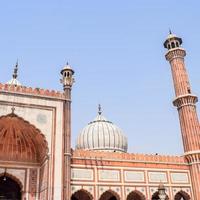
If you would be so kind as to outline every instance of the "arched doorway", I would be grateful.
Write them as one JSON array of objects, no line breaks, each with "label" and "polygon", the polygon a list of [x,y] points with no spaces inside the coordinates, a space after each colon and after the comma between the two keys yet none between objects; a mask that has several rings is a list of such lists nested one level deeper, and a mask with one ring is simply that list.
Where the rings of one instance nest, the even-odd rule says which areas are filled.
[{"label": "arched doorway", "polygon": [[89,194],[90,193],[84,190],[80,190],[76,192],[71,196],[71,200],[92,200],[93,199],[91,195]]},{"label": "arched doorway", "polygon": [[127,200],[145,200],[145,196],[140,192],[138,191],[134,191],[128,194],[130,195],[127,196]]},{"label": "arched doorway", "polygon": [[1,176],[0,179],[0,200],[21,200],[21,188],[19,184],[15,181],[9,177],[7,176]]},{"label": "arched doorway", "polygon": [[183,191],[179,191],[181,192],[178,192],[175,196],[174,200],[190,200],[191,199],[189,195],[185,192]]},{"label": "arched doorway", "polygon": [[115,192],[111,191],[108,191],[104,192],[101,196],[99,200],[119,200],[119,197]]},{"label": "arched doorway", "polygon": [[[152,200],[160,200],[159,195],[158,197],[159,193],[157,192],[155,192],[152,196]],[[169,200],[169,197],[167,195],[166,200]]]}]

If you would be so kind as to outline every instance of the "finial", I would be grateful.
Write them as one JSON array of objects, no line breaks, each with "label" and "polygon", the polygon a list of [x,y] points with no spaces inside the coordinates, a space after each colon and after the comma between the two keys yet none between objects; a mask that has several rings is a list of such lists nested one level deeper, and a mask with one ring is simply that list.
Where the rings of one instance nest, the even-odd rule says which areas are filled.
[{"label": "finial", "polygon": [[12,114],[14,114],[15,109],[14,105],[11,109],[12,110]]},{"label": "finial", "polygon": [[98,114],[101,115],[102,113],[101,105],[99,103],[98,108]]},{"label": "finial", "polygon": [[18,73],[17,75],[18,69],[18,59],[17,61],[14,69],[13,78],[16,79],[18,75]]},{"label": "finial", "polygon": [[66,63],[67,67],[69,64],[68,60]]},{"label": "finial", "polygon": [[169,33],[171,36],[172,32],[171,29],[169,27]]}]

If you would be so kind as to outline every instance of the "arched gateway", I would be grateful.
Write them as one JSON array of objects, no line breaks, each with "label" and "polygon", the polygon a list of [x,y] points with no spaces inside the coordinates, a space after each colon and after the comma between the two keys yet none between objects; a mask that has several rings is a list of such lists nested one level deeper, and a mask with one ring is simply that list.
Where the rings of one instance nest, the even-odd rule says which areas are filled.
[{"label": "arched gateway", "polygon": [[185,192],[183,191],[178,192],[175,196],[174,199],[175,200],[190,200],[191,199],[189,195]]},{"label": "arched gateway", "polygon": [[21,189],[22,189],[20,184],[16,181],[5,174],[1,176],[0,177],[0,200],[21,200]]},{"label": "arched gateway", "polygon": [[113,191],[109,190],[105,192],[101,195],[101,196],[99,200],[120,200],[119,196],[117,195],[118,194]]},{"label": "arched gateway", "polygon": [[136,191],[133,191],[130,193],[129,194],[127,197],[127,200],[145,200],[145,196],[140,192],[135,190]]},{"label": "arched gateway", "polygon": [[90,193],[86,191],[82,189],[83,190],[79,190],[76,192],[71,196],[71,200],[92,200],[93,199],[91,195],[92,194],[88,194]]},{"label": "arched gateway", "polygon": [[[36,181],[38,175],[37,171],[41,165],[42,162],[47,158],[48,148],[47,142],[44,135],[34,126],[27,121],[22,118],[18,116],[13,112],[5,116],[0,116],[0,161],[9,162],[9,166],[3,166],[0,168],[4,170],[4,172],[0,174],[0,200],[19,200],[23,199],[24,195],[29,195],[35,197],[38,190]],[[21,169],[21,178],[22,182],[18,181],[19,175],[19,170],[17,174],[17,171],[16,166],[21,163],[23,163],[23,169]],[[28,177],[24,171],[35,171]],[[32,185],[31,187],[27,187],[26,181],[29,180]]]}]

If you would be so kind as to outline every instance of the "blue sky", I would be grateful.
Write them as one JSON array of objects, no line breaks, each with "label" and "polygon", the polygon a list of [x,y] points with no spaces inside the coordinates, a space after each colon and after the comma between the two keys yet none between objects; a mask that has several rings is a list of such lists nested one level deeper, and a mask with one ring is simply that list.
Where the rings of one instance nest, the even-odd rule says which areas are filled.
[{"label": "blue sky", "polygon": [[200,15],[199,9],[200,5],[199,1],[176,1],[170,0],[166,1],[154,0],[150,1],[146,0],[127,0],[123,1],[115,0],[103,0],[99,1],[89,0],[73,0],[41,1],[37,0],[31,1],[8,1],[0,1],[0,22],[1,26],[0,39],[0,82],[7,82],[11,77],[13,66],[18,58],[20,67],[19,79],[23,85],[50,89],[62,90],[62,86],[59,81],[60,77],[59,73],[64,64],[68,61],[76,72],[75,76],[76,82],[73,89],[72,119],[73,145],[79,131],[97,115],[97,104],[102,103],[103,114],[110,120],[123,129],[128,138],[129,152],[173,154],[182,154],[182,148],[181,137],[177,112],[171,103],[174,98],[174,92],[169,64],[165,61],[163,43],[168,33],[169,28],[179,36],[183,38],[183,45],[187,52],[186,63],[194,93],[200,96],[200,69],[199,65],[200,29],[199,23]]}]

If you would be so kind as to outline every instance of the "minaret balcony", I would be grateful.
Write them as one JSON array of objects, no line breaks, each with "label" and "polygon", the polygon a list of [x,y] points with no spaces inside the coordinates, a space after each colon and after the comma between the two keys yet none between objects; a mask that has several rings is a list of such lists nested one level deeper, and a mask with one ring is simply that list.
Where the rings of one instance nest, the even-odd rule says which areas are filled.
[{"label": "minaret balcony", "polygon": [[186,56],[186,52],[183,48],[179,47],[176,47],[178,48],[174,48],[169,50],[168,51],[165,56],[166,60],[168,60],[170,63],[173,59],[178,58],[184,58]]},{"label": "minaret balcony", "polygon": [[182,95],[177,97],[173,102],[173,105],[177,107],[179,109],[185,106],[195,106],[196,102],[198,102],[198,97],[194,95],[190,94],[185,94],[187,95]]}]

